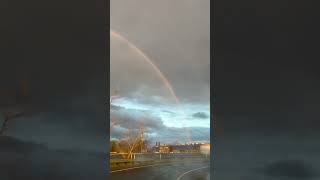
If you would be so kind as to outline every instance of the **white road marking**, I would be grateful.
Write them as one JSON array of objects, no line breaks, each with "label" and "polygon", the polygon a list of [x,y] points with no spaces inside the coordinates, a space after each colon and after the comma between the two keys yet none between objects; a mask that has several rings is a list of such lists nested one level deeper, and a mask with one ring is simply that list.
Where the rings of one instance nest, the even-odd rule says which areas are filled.
[{"label": "white road marking", "polygon": [[203,167],[202,167],[190,170],[180,175],[176,180],[178,180],[182,179],[182,177],[191,172],[196,171],[198,170],[207,168],[209,166],[205,166]]},{"label": "white road marking", "polygon": [[[128,168],[124,169],[109,171],[110,175],[112,173],[118,172],[131,170],[136,169],[148,167],[152,167],[156,166],[167,165],[179,163],[183,163],[186,161],[181,161],[179,162],[178,160],[178,162],[162,163],[150,165],[142,166]],[[195,162],[197,162],[196,160]],[[199,162],[201,162],[200,160]]]}]

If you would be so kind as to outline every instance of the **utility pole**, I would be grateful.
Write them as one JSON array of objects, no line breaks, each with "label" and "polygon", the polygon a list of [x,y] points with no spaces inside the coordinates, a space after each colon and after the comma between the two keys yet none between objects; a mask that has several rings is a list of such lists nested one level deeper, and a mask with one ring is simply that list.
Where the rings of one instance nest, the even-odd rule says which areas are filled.
[{"label": "utility pole", "polygon": [[140,136],[140,151],[141,153],[144,152],[145,148],[144,137],[144,123],[142,120],[140,123],[140,134],[139,132]]},{"label": "utility pole", "polygon": [[[114,100],[115,99],[119,97],[118,92],[119,91],[115,90],[114,94],[110,96],[110,112],[111,110],[112,103]],[[112,129],[115,124],[115,120],[113,118],[112,120],[110,116],[110,120],[111,124],[110,129]]]}]

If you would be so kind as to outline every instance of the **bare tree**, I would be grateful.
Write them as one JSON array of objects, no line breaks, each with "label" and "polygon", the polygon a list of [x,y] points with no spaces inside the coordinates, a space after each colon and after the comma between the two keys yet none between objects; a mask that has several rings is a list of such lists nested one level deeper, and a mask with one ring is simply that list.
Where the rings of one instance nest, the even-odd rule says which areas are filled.
[{"label": "bare tree", "polygon": [[126,132],[125,137],[125,141],[127,145],[128,148],[125,150],[127,150],[127,154],[126,158],[128,159],[132,159],[133,155],[133,153],[138,151],[139,152],[143,152],[145,148],[144,139],[144,129],[143,120],[142,122],[141,120],[139,129],[137,133],[131,132],[133,131],[129,128]]},{"label": "bare tree", "polygon": [[[128,128],[124,135],[125,138],[121,141],[119,143],[119,151],[122,153],[124,153],[123,157],[127,159],[132,159],[133,155],[134,152],[138,151],[143,152],[145,148],[144,139],[144,124],[142,120],[140,123],[140,126],[138,132],[137,131],[133,131],[131,130],[136,128]],[[120,97],[117,90],[110,96],[110,109],[112,105],[112,104],[114,100],[115,99]],[[115,118],[115,117],[112,118],[110,117],[111,124],[110,129],[111,130],[116,123]],[[130,121],[128,118],[127,121]]]}]

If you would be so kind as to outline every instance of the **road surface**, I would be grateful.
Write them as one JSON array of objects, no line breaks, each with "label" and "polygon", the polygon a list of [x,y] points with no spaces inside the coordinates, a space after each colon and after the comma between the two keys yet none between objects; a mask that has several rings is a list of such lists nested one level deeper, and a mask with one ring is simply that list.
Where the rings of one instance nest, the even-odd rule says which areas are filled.
[{"label": "road surface", "polygon": [[122,171],[110,172],[110,179],[113,180],[209,180],[209,171],[210,173],[209,163],[197,162],[184,162],[186,163],[164,164],[166,165],[151,166],[140,168],[124,170]]}]

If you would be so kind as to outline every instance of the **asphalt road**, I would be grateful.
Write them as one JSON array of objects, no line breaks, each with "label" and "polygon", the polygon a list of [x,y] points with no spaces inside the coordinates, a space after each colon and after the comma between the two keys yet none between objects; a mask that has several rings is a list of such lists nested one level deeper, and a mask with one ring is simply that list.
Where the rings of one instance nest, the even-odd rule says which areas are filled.
[{"label": "asphalt road", "polygon": [[115,172],[110,172],[110,179],[113,180],[209,180],[209,171],[210,173],[209,163],[196,162],[192,163],[190,162],[186,163],[167,164],[165,165],[154,166],[128,170]]}]

